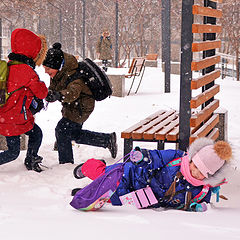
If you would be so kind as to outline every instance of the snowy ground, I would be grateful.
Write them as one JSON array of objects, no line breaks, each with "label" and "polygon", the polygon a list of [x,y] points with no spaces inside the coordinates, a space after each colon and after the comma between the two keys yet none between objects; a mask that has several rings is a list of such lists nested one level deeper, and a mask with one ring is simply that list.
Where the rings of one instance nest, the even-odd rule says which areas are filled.
[{"label": "snowy ground", "polygon": [[[222,193],[230,199],[211,204],[208,211],[203,213],[195,213],[172,210],[138,210],[130,206],[114,207],[108,204],[98,212],[81,212],[72,208],[69,204],[72,198],[70,194],[72,188],[84,186],[91,181],[87,179],[78,180],[73,178],[72,171],[77,164],[85,161],[89,158],[103,158],[110,164],[121,158],[123,154],[123,141],[120,137],[120,132],[142,118],[160,109],[179,109],[179,76],[172,75],[171,88],[171,93],[164,93],[164,79],[160,68],[146,68],[145,75],[138,94],[122,98],[112,97],[101,102],[97,102],[94,112],[84,125],[86,129],[105,132],[117,131],[119,151],[116,160],[111,159],[109,150],[83,145],[74,145],[75,164],[58,165],[58,153],[52,150],[55,141],[54,130],[57,122],[61,117],[60,111],[61,107],[59,103],[51,103],[46,110],[37,115],[36,120],[43,131],[44,136],[42,145],[39,154],[45,158],[43,164],[48,165],[49,169],[39,174],[35,172],[26,170],[23,164],[26,151],[22,151],[18,159],[8,164],[0,166],[0,240],[31,240],[56,239],[61,240],[77,238],[90,240],[97,239],[148,239],[152,237],[159,239],[213,239],[240,239],[240,225],[239,221],[240,211],[239,201],[240,195],[240,175],[238,170],[240,166],[239,158],[240,134],[239,116],[240,110],[239,99],[240,83],[229,78],[216,80],[221,86],[221,91],[217,97],[220,101],[220,105],[228,110],[228,138],[233,147],[235,159],[233,163],[233,174],[228,184],[222,188]],[[138,145],[154,149],[157,145],[149,143],[138,143]],[[40,67],[39,74],[47,84],[48,80]],[[126,78],[126,93],[129,87],[130,80]],[[170,143],[168,148],[175,148]]]}]

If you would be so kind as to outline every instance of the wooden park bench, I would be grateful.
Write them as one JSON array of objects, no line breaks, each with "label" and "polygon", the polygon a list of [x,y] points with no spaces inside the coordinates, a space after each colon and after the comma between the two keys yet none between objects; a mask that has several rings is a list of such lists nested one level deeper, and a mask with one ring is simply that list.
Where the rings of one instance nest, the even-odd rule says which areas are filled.
[{"label": "wooden park bench", "polygon": [[[215,99],[215,95],[220,91],[219,85],[215,84],[215,80],[221,76],[221,71],[215,69],[215,65],[220,61],[220,57],[215,54],[215,49],[221,46],[221,42],[216,40],[216,33],[221,32],[221,26],[216,25],[216,18],[221,17],[221,11],[216,9],[216,3],[222,0],[215,0],[211,8],[207,5],[203,7],[198,5],[193,5],[191,1],[183,5],[182,14],[182,19],[185,24],[191,23],[192,27],[186,26],[182,28],[181,51],[181,70],[180,93],[180,108],[179,112],[172,110],[160,110],[153,114],[145,118],[122,132],[120,137],[124,138],[124,156],[132,150],[134,141],[157,142],[157,149],[164,149],[164,143],[177,143],[177,147],[185,151],[191,143],[200,137],[208,137],[215,140],[219,137],[219,115],[216,111],[220,105],[219,100]],[[193,15],[207,16],[206,24],[200,24],[192,23]],[[193,42],[193,33],[198,34],[204,34],[203,41]],[[193,52],[203,52],[203,59],[197,60],[193,60]],[[203,75],[197,78],[193,78],[192,71],[202,71]],[[192,46],[187,48],[184,46]]]},{"label": "wooden park bench", "polygon": [[153,53],[149,54],[146,54],[146,60],[152,60],[156,61],[158,57],[158,54],[154,54]]},{"label": "wooden park bench", "polygon": [[130,88],[127,95],[129,95],[133,86],[135,79],[135,78],[139,76],[140,78],[140,80],[136,90],[135,92],[136,94],[139,88],[144,74],[145,68],[145,58],[143,57],[134,57],[132,61],[128,72],[126,76],[125,74],[125,78],[133,78]]}]

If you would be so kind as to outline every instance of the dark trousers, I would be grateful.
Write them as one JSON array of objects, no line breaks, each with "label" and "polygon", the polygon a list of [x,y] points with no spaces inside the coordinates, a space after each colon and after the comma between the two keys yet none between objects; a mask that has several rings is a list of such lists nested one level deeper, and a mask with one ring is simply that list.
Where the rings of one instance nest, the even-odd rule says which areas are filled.
[{"label": "dark trousers", "polygon": [[[20,137],[19,135],[17,136],[6,136],[6,139],[8,150],[5,151],[0,153],[0,165],[10,162],[14,160],[19,156],[20,152]],[[37,124],[34,124],[33,129],[32,129],[24,134],[29,135],[28,143],[27,156],[37,156],[38,151],[40,147],[42,140],[42,132],[40,128]]]},{"label": "dark trousers", "polygon": [[71,121],[65,118],[62,118],[58,123],[55,130],[58,151],[59,157],[59,162],[60,164],[69,163],[74,163],[73,153],[71,140],[72,141],[74,141],[78,144],[84,144],[99,147],[107,148],[109,144],[110,138],[110,134],[100,133],[82,129],[82,124],[79,124]]}]

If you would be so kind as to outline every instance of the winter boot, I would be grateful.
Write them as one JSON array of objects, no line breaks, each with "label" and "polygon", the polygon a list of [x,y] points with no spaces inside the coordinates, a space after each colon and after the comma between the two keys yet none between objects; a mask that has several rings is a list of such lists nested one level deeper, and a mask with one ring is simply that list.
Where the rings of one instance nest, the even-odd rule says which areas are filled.
[{"label": "winter boot", "polygon": [[118,147],[116,141],[116,133],[114,132],[110,134],[110,136],[109,143],[107,147],[109,150],[111,154],[112,158],[114,158],[115,160],[117,153]]},{"label": "winter boot", "polygon": [[58,149],[57,142],[55,140],[53,151],[58,151]]},{"label": "winter boot", "polygon": [[106,73],[108,68],[105,66],[104,65],[103,69]]},{"label": "winter boot", "polygon": [[43,158],[40,156],[28,156],[25,158],[25,162],[24,163],[26,167],[28,170],[32,170],[38,172],[39,172],[43,171],[39,165],[42,161]]},{"label": "winter boot", "polygon": [[[82,163],[80,164],[74,168],[73,173],[74,177],[78,179],[81,179],[87,177],[82,173],[81,169],[84,163]],[[98,159],[105,164],[106,166],[106,161],[102,159]]]},{"label": "winter boot", "polygon": [[81,179],[85,177],[82,172],[81,169],[81,168],[84,163],[81,164],[74,168],[73,173],[74,177],[78,179]]}]

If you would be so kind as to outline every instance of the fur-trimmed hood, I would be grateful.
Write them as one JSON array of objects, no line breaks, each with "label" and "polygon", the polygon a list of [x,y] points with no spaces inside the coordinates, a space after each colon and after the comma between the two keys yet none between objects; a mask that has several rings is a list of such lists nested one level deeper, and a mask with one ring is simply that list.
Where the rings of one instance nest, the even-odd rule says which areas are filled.
[{"label": "fur-trimmed hood", "polygon": [[41,65],[46,53],[47,47],[46,40],[44,36],[40,35],[39,36],[27,29],[21,28],[17,28],[12,32],[11,39],[11,43],[12,53],[19,55],[22,55],[33,60],[38,66]]}]

